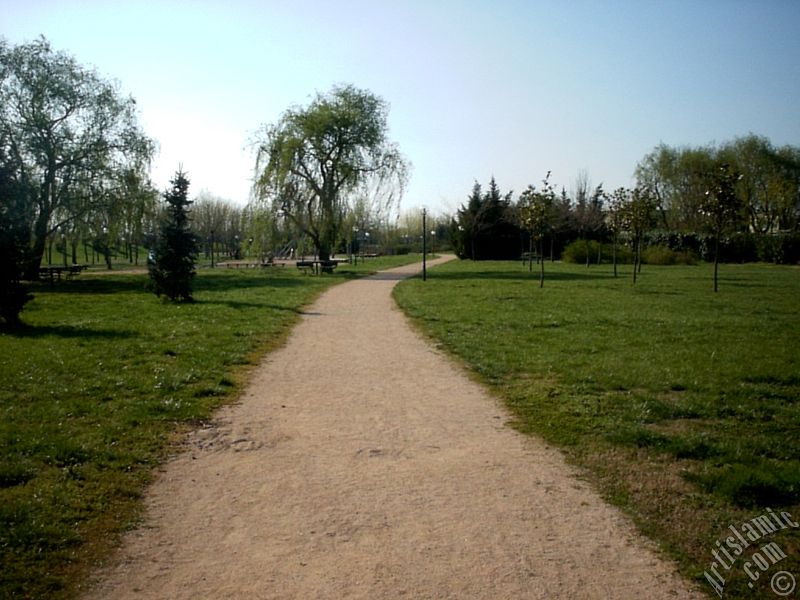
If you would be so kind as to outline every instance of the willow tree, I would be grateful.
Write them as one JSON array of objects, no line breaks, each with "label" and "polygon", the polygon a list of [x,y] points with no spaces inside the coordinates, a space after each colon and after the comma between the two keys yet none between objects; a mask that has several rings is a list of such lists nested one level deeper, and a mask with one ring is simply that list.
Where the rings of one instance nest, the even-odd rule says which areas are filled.
[{"label": "willow tree", "polygon": [[35,278],[48,240],[57,232],[92,213],[131,168],[144,173],[154,152],[154,142],[144,135],[138,123],[135,100],[122,95],[115,84],[104,79],[93,70],[81,65],[68,54],[53,50],[45,38],[13,47],[0,38],[0,158],[16,183],[27,191],[24,200],[31,247],[26,272],[27,278]]},{"label": "willow tree", "polygon": [[328,260],[337,242],[346,215],[357,199],[370,195],[377,204],[397,201],[402,194],[409,167],[395,144],[387,139],[388,103],[370,92],[348,85],[335,87],[327,94],[318,94],[307,107],[289,108],[276,123],[265,127],[257,144],[255,195],[260,202],[267,202],[313,241],[320,260]]}]

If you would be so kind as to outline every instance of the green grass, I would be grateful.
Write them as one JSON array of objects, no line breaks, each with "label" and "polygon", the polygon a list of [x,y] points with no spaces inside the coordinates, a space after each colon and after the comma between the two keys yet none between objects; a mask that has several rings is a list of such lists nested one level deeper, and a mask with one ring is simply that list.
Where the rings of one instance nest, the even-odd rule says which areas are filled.
[{"label": "green grass", "polygon": [[[657,540],[680,564],[684,573],[711,591],[702,574],[714,559],[710,553],[727,528],[761,514],[768,507],[787,511],[800,520],[800,268],[759,265],[723,265],[718,295],[712,292],[711,266],[669,267],[646,266],[636,287],[630,283],[630,266],[621,266],[621,278],[613,279],[610,266],[546,265],[545,288],[538,288],[538,273],[530,274],[517,263],[480,263],[453,262],[433,270],[427,282],[416,279],[401,283],[394,292],[399,303],[419,325],[506,400],[519,430],[539,436],[563,449],[570,460],[581,466],[605,497],[628,511],[643,532]],[[788,570],[800,576],[800,529],[783,531],[773,538],[790,557],[758,580],[755,589],[768,594],[771,571]],[[740,561],[726,574],[725,597],[753,598]]]},{"label": "green grass", "polygon": [[35,297],[21,315],[26,325],[17,332],[0,334],[0,529],[0,597],[72,597],[94,563],[108,553],[120,532],[131,526],[137,517],[143,489],[182,431],[208,418],[214,408],[237,397],[250,367],[266,352],[280,345],[306,304],[330,285],[386,267],[420,260],[412,256],[369,259],[356,266],[342,265],[335,274],[316,277],[302,274],[290,266],[263,270],[205,269],[197,274],[194,304],[170,304],[145,291],[146,275],[85,272],[73,281],[33,286]]}]

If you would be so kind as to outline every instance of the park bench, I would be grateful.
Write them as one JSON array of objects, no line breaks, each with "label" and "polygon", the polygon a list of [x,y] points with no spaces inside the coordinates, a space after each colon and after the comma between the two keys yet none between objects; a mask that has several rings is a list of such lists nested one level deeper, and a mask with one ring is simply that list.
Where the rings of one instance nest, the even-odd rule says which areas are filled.
[{"label": "park bench", "polygon": [[539,254],[535,252],[524,252],[521,257],[522,259],[522,264],[525,265],[535,260],[538,264],[540,259]]},{"label": "park bench", "polygon": [[311,260],[299,260],[295,262],[298,269],[308,273],[309,269],[313,274],[332,273],[341,261],[335,260],[324,260],[315,259]]},{"label": "park bench", "polygon": [[318,261],[319,263],[320,271],[324,273],[332,273],[338,265],[340,261],[332,260],[326,260],[324,261]]},{"label": "park bench", "polygon": [[264,268],[268,267],[277,266],[278,263],[275,262],[273,258],[269,258],[261,262],[244,262],[240,261],[236,262],[232,262],[218,263],[218,266],[222,267],[239,269],[240,268]]},{"label": "park bench", "polygon": [[62,273],[65,274],[65,279],[71,279],[77,276],[84,270],[88,268],[88,265],[69,265],[67,266],[54,266],[40,267],[39,272],[40,277],[48,279],[51,286],[57,281],[60,281]]},{"label": "park bench", "polygon": [[297,268],[305,273],[310,270],[314,274],[316,269],[315,265],[315,261],[298,260],[296,263]]}]

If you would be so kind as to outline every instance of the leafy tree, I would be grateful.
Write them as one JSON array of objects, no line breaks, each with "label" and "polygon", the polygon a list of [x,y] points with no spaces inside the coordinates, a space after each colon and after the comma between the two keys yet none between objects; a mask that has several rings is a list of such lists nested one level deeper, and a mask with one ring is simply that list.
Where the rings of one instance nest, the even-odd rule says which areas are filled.
[{"label": "leafy tree", "polygon": [[718,153],[718,160],[729,165],[740,175],[736,187],[736,192],[742,203],[750,230],[763,236],[774,233],[782,229],[791,229],[793,224],[788,216],[800,207],[800,148],[791,147],[775,148],[766,137],[751,135],[736,139],[722,146]]},{"label": "leafy tree", "polygon": [[26,268],[27,277],[36,278],[48,238],[62,227],[91,210],[98,186],[118,178],[130,163],[147,163],[154,150],[154,144],[141,132],[136,119],[135,100],[121,96],[115,85],[102,79],[96,72],[80,65],[70,55],[54,51],[47,40],[41,38],[33,42],[12,47],[0,38],[0,147],[5,165],[26,190],[24,214],[29,221],[31,251]]},{"label": "leafy tree", "polygon": [[388,104],[371,92],[348,85],[335,87],[326,95],[317,95],[307,108],[294,107],[287,110],[276,124],[266,128],[258,146],[256,168],[258,175],[255,188],[258,199],[274,204],[299,229],[311,238],[321,259],[328,259],[339,237],[347,207],[357,197],[367,193],[396,200],[401,194],[407,178],[408,166],[395,145],[387,139],[388,128],[387,124]]},{"label": "leafy tree", "polygon": [[[590,195],[591,185],[588,173],[584,170],[580,170],[575,181],[575,204],[573,212],[574,220],[580,239],[584,240],[586,248],[586,267],[590,266],[590,239],[601,237],[603,225],[603,210],[604,194],[602,184],[598,185]],[[598,254],[598,263],[600,256]]]},{"label": "leafy tree", "polygon": [[655,197],[648,187],[636,187],[627,194],[627,202],[624,209],[622,222],[623,226],[630,235],[634,253],[633,284],[637,282],[637,275],[641,269],[643,245],[644,236],[651,227],[653,222],[653,214],[657,207],[657,203]]},{"label": "leafy tree", "polygon": [[555,193],[552,185],[549,180],[550,176],[550,170],[542,181],[541,192],[531,185],[520,196],[518,207],[520,221],[529,234],[530,244],[530,269],[532,270],[533,245],[535,240],[539,244],[540,288],[544,285],[544,238],[551,230],[553,218],[553,209],[555,202]]},{"label": "leafy tree", "polygon": [[714,291],[718,292],[718,272],[720,239],[725,231],[738,221],[741,208],[741,204],[736,193],[737,182],[741,179],[741,175],[737,173],[727,164],[723,164],[711,173],[709,179],[710,184],[705,195],[705,200],[701,207],[701,212],[706,218],[714,236]]},{"label": "leafy tree", "polygon": [[[222,248],[227,256],[236,259],[241,258],[242,246],[250,247],[249,239],[245,233],[245,211],[231,202],[214,196],[204,190],[195,199],[192,211],[192,228],[204,247],[206,256]],[[255,210],[262,208],[255,206]]]},{"label": "leafy tree", "polygon": [[614,191],[611,195],[608,208],[606,215],[606,226],[612,235],[612,258],[614,277],[618,277],[617,262],[617,250],[620,232],[623,230],[625,219],[625,213],[626,207],[629,203],[630,191],[622,186]]},{"label": "leafy tree", "polygon": [[20,324],[19,315],[25,304],[32,298],[20,281],[28,252],[28,231],[25,212],[25,195],[19,183],[14,180],[9,170],[0,165],[0,326],[14,327]]},{"label": "leafy tree", "polygon": [[572,202],[563,186],[560,195],[554,200],[553,211],[553,217],[551,222],[550,251],[550,258],[552,263],[555,259],[555,253],[556,240],[559,239],[559,245],[563,244],[563,238],[569,235],[574,229],[574,216],[572,210]]},{"label": "leafy tree", "polygon": [[180,168],[171,181],[171,188],[165,192],[164,197],[166,205],[152,259],[149,262],[149,271],[152,287],[157,296],[164,294],[172,300],[192,301],[192,281],[195,275],[195,262],[198,250],[196,238],[190,227],[189,208],[192,203],[188,198],[189,181]]},{"label": "leafy tree", "polygon": [[706,174],[714,168],[716,150],[712,147],[686,148],[674,149],[662,144],[656,148],[639,163],[636,170],[637,187],[649,189],[660,214],[663,226],[670,230],[699,231],[702,226],[699,210],[704,198],[706,187]]}]

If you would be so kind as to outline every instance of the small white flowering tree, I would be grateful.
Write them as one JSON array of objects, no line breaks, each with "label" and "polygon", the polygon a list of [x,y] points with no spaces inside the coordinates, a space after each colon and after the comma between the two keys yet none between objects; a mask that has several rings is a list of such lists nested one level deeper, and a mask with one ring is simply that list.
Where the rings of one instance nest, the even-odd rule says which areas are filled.
[{"label": "small white flowering tree", "polygon": [[741,175],[737,173],[727,164],[723,164],[711,173],[709,187],[701,204],[700,212],[705,217],[714,236],[714,292],[718,292],[718,271],[720,238],[727,229],[738,221],[741,209],[741,203],[736,193],[736,184],[741,179]]},{"label": "small white flowering tree", "polygon": [[521,224],[529,233],[530,270],[532,271],[532,260],[534,249],[534,243],[538,241],[538,250],[540,269],[540,289],[544,285],[544,238],[550,231],[552,223],[555,194],[553,187],[549,180],[550,170],[542,181],[542,189],[538,190],[532,185],[522,192],[518,206]]}]

